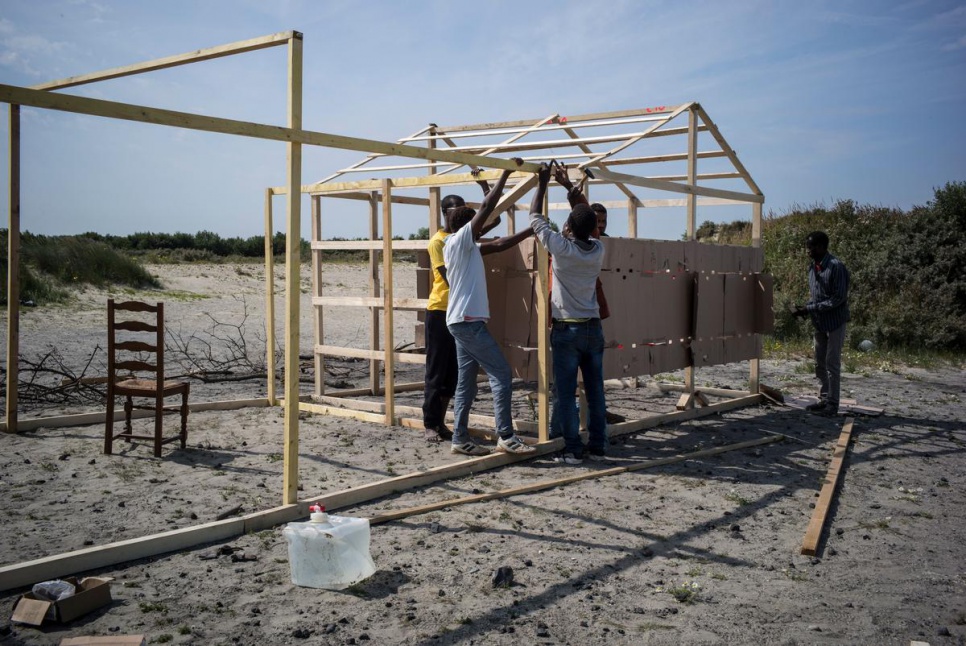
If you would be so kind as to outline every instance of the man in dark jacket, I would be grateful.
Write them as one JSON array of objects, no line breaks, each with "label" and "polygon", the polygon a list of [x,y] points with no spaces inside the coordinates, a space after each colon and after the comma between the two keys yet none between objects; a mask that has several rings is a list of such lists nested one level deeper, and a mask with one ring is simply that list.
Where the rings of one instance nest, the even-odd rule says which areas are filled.
[{"label": "man in dark jacket", "polygon": [[813,413],[830,416],[838,414],[840,395],[841,356],[846,333],[846,325],[850,317],[848,303],[849,273],[844,263],[828,252],[829,239],[826,233],[817,231],[808,235],[805,242],[807,253],[811,260],[808,276],[810,299],[805,305],[796,307],[794,314],[803,318],[809,315],[815,329],[814,344],[816,375],[821,385],[819,402],[806,407]]}]

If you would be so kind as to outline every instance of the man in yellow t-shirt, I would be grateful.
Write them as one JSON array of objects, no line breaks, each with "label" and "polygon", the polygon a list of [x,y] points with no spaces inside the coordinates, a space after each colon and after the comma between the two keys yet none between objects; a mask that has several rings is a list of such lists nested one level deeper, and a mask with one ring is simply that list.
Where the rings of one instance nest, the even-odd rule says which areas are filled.
[{"label": "man in yellow t-shirt", "polygon": [[[426,348],[426,368],[423,413],[426,440],[431,442],[450,441],[453,433],[445,426],[445,416],[451,399],[455,392],[458,376],[455,342],[446,325],[446,317],[449,295],[449,288],[443,256],[444,239],[451,233],[450,215],[456,208],[465,206],[465,200],[459,195],[447,195],[441,203],[444,227],[430,239],[428,250],[430,261],[432,285],[424,324]],[[486,194],[489,190],[489,183],[482,179],[478,183]],[[498,216],[483,232],[489,231],[501,222]]]}]

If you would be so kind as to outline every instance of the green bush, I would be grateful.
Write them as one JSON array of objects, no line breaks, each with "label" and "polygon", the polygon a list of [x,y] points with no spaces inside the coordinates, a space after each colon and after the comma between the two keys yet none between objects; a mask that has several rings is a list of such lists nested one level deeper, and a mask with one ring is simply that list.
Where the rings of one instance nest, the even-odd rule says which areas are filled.
[{"label": "green bush", "polygon": [[[50,236],[34,235],[26,232],[21,234],[20,253],[21,257],[20,278],[21,300],[41,303],[65,300],[70,286],[84,285],[103,286],[113,284],[120,284],[138,288],[161,288],[160,282],[132,258],[113,249],[107,244],[88,235],[78,236]],[[7,230],[0,230],[0,270],[2,281],[0,288],[0,301],[7,303]]]}]

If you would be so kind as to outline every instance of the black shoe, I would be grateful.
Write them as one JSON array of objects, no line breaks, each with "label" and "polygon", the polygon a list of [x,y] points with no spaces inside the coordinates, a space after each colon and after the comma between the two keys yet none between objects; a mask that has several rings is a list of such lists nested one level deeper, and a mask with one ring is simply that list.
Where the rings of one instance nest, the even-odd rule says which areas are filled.
[{"label": "black shoe", "polygon": [[830,417],[834,417],[838,415],[838,406],[833,404],[828,404],[817,413],[823,416]]},{"label": "black shoe", "polygon": [[838,413],[838,408],[836,405],[832,405],[826,402],[825,401],[821,407],[810,408],[810,412],[816,415],[828,417],[835,417]]},{"label": "black shoe", "polygon": [[622,415],[609,411],[605,411],[605,420],[607,424],[615,424],[627,421],[626,420],[626,417]]},{"label": "black shoe", "polygon": [[811,411],[817,411],[825,408],[827,404],[827,400],[818,400],[820,401],[807,405],[804,410]]}]

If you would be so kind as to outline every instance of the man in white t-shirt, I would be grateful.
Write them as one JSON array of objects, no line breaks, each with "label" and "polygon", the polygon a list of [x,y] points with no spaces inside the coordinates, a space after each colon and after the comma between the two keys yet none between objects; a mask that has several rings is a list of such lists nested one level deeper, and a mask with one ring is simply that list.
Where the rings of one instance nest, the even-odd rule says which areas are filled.
[{"label": "man in white t-shirt", "polygon": [[491,450],[474,442],[468,432],[469,409],[477,394],[477,373],[481,365],[488,375],[494,402],[494,413],[498,435],[497,450],[514,453],[528,453],[536,449],[524,443],[514,434],[510,407],[512,391],[512,372],[500,348],[487,329],[489,314],[485,269],[481,255],[510,249],[534,233],[531,228],[481,245],[477,241],[504,188],[511,171],[505,170],[492,190],[487,193],[478,212],[468,207],[458,207],[452,212],[450,223],[453,233],[445,239],[443,252],[449,289],[449,300],[446,318],[447,327],[457,343],[458,379],[454,400],[455,419],[451,451],[468,455],[487,455]]}]

